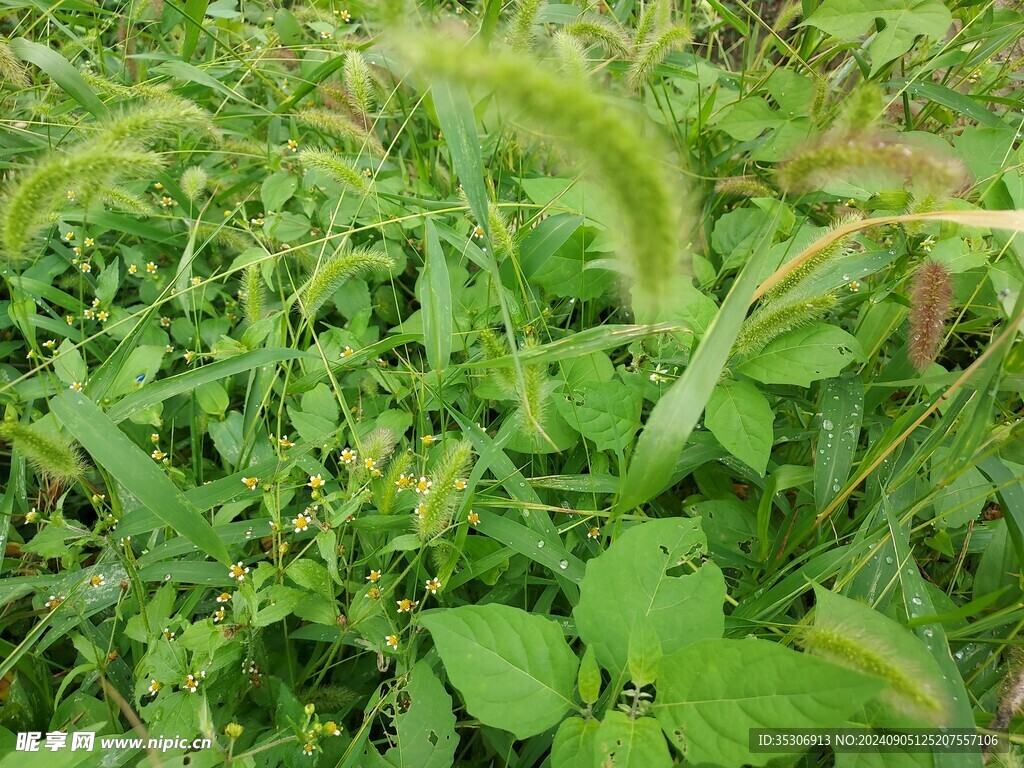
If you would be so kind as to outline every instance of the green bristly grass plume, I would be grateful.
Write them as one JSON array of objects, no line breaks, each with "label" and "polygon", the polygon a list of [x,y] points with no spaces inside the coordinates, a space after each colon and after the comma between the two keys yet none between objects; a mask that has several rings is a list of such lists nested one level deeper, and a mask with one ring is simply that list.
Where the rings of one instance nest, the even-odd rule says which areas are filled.
[{"label": "green bristly grass plume", "polygon": [[54,439],[42,433],[37,426],[8,420],[0,422],[0,439],[13,447],[41,474],[45,477],[65,483],[73,482],[82,476],[86,466],[80,452],[66,443]]},{"label": "green bristly grass plume", "polygon": [[0,240],[5,258],[15,261],[27,258],[34,239],[51,223],[67,201],[70,191],[79,200],[87,200],[94,193],[108,188],[125,178],[151,175],[162,166],[162,160],[158,155],[135,148],[89,142],[66,154],[52,153],[21,174],[2,203],[0,218]]},{"label": "green bristly grass plume", "polygon": [[542,4],[542,0],[517,0],[514,13],[506,35],[507,44],[515,51],[530,51],[534,45],[534,37],[533,28],[537,14]]},{"label": "green bristly grass plume", "polygon": [[840,665],[852,668],[885,680],[889,684],[880,696],[889,706],[919,722],[944,725],[948,717],[948,710],[944,703],[944,692],[935,689],[928,682],[928,675],[919,671],[913,660],[901,655],[896,657],[887,649],[857,627],[845,622],[830,627],[810,626],[801,629],[800,644],[812,653]]},{"label": "green bristly grass plume", "polygon": [[184,171],[181,176],[180,185],[187,198],[192,201],[197,201],[206,189],[209,181],[209,177],[206,171],[200,166],[192,166]]},{"label": "green bristly grass plume", "polygon": [[715,191],[727,197],[742,197],[747,198],[770,197],[774,194],[772,188],[763,182],[753,177],[735,177],[719,180],[715,185]]},{"label": "green bristly grass plume", "polygon": [[24,87],[28,87],[31,81],[23,64],[15,57],[4,39],[0,37],[0,81],[5,81],[13,86]]},{"label": "green bristly grass plume", "polygon": [[834,294],[828,293],[821,296],[788,298],[764,304],[760,307],[745,320],[733,348],[735,353],[743,358],[758,353],[772,341],[783,334],[810,324],[822,318],[836,303]]},{"label": "green bristly grass plume", "polygon": [[579,39],[561,30],[553,34],[552,45],[560,70],[567,76],[574,79],[584,79],[588,73],[589,66],[583,44]]},{"label": "green bristly grass plume", "polygon": [[432,486],[430,492],[423,497],[414,514],[415,529],[421,541],[429,541],[442,533],[449,526],[458,495],[455,485],[456,481],[464,478],[469,467],[472,454],[471,445],[466,441],[460,441],[451,446],[437,464],[431,474]]},{"label": "green bristly grass plume", "polygon": [[627,59],[632,56],[632,42],[624,30],[605,18],[588,14],[584,14],[563,27],[562,31],[590,44],[599,44],[620,58]]},{"label": "green bristly grass plume", "polygon": [[323,172],[342,185],[361,194],[368,192],[370,187],[368,178],[361,172],[338,154],[325,149],[308,149],[299,151],[299,159],[303,165]]},{"label": "green bristly grass plume", "polygon": [[827,137],[810,149],[803,150],[778,170],[778,180],[783,188],[792,193],[818,189],[837,177],[850,177],[859,172],[876,170],[899,175],[906,183],[913,182],[916,187],[932,190],[952,191],[963,184],[966,177],[963,165],[956,159],[941,155],[932,148],[921,148],[892,138],[870,136],[852,136],[839,140]]},{"label": "green bristly grass plume", "polygon": [[[780,301],[784,298],[794,298],[804,285],[813,285],[814,280],[828,270],[835,259],[847,254],[855,239],[856,233],[851,232],[822,248],[798,265],[766,293],[762,299],[762,305]],[[859,214],[854,214],[841,219],[833,224],[829,231],[834,231],[862,218]]]},{"label": "green bristly grass plume", "polygon": [[93,137],[99,145],[115,145],[130,144],[142,147],[147,147],[159,140],[176,134],[180,131],[210,129],[209,115],[190,101],[176,97],[170,100],[154,100],[128,106],[95,124]]},{"label": "green bristly grass plume", "polygon": [[354,140],[364,146],[376,155],[383,155],[384,150],[377,137],[350,117],[338,111],[321,108],[307,108],[296,113],[296,118],[302,122],[314,128],[326,136],[335,137],[344,137]]},{"label": "green bristly grass plume", "polygon": [[388,515],[392,513],[395,501],[398,494],[398,483],[400,476],[408,470],[412,459],[411,455],[407,451],[402,451],[393,457],[388,463],[382,477],[373,482],[371,489],[375,503],[381,515]]},{"label": "green bristly grass plume", "polygon": [[692,40],[692,36],[688,28],[682,25],[670,25],[663,28],[656,29],[650,39],[639,45],[634,55],[634,60],[627,73],[627,82],[632,89],[637,90],[643,86],[653,71],[665,58],[671,52],[687,44]]},{"label": "green bristly grass plume", "polygon": [[456,51],[458,42],[436,40],[424,34],[403,37],[398,46],[423,75],[447,78],[466,87],[485,87],[494,89],[499,103],[520,111],[521,119],[562,143],[566,151],[583,156],[587,170],[617,202],[621,231],[617,239],[641,301],[660,307],[665,300],[670,278],[686,261],[678,240],[680,222],[676,202],[682,197],[678,185],[671,184],[665,172],[663,144],[652,135],[640,135],[634,120],[579,82],[560,77],[521,58],[497,51],[485,52],[469,44]]},{"label": "green bristly grass plume", "polygon": [[397,444],[397,437],[392,430],[385,428],[378,428],[373,430],[361,440],[361,454],[362,463],[357,471],[371,477],[380,476],[373,472],[383,473]]},{"label": "green bristly grass plume", "polygon": [[353,51],[347,54],[343,67],[343,77],[350,107],[365,120],[376,109],[376,95],[372,78],[366,61],[358,51]]},{"label": "green bristly grass plume", "polygon": [[349,280],[376,272],[389,271],[394,265],[395,261],[381,250],[364,247],[348,250],[343,247],[317,269],[302,291],[302,311],[307,317],[311,317]]},{"label": "green bristly grass plume", "polygon": [[265,287],[259,264],[250,264],[245,268],[242,278],[241,301],[246,319],[251,325],[262,319],[265,307]]}]

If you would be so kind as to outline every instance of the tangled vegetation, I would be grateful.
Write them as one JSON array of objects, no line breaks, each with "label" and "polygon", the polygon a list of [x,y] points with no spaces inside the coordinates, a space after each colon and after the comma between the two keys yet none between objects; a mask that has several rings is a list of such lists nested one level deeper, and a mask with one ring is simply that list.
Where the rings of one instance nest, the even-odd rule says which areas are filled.
[{"label": "tangled vegetation", "polygon": [[[1012,767],[1024,760],[1024,602],[1024,276],[1023,11],[1002,0],[684,0],[283,3],[224,0],[8,0],[0,10],[0,485],[0,766],[92,766],[658,768],[665,766]],[[851,750],[807,742],[755,743],[752,729],[953,729],[967,745]]]}]

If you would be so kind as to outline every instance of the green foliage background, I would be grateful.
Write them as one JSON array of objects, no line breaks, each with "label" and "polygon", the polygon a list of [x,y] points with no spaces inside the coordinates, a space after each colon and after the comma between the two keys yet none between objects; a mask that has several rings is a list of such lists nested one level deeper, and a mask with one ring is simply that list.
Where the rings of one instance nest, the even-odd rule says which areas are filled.
[{"label": "green foliage background", "polygon": [[[1024,340],[1024,187],[1020,85],[1024,16],[1009,3],[968,0],[808,0],[801,2],[400,3],[67,0],[54,5],[7,0],[0,9],[0,278],[0,480],[0,649],[0,766],[393,766],[637,767],[678,765],[982,766],[982,752],[752,751],[749,728],[950,727],[1002,740],[994,762],[1018,764],[1024,679],[1019,656],[1024,538]],[[210,738],[209,749],[17,752],[19,732]]]}]

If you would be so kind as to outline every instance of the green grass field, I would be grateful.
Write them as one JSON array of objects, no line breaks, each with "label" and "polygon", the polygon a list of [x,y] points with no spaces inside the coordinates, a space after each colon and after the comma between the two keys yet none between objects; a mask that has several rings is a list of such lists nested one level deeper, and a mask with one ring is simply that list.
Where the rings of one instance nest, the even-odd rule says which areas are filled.
[{"label": "green grass field", "polygon": [[448,3],[352,0],[2,0],[0,17],[0,767],[663,768],[670,765],[871,768],[1007,768],[1024,764],[1024,580],[1024,244],[1024,6],[1001,0],[606,0]]}]

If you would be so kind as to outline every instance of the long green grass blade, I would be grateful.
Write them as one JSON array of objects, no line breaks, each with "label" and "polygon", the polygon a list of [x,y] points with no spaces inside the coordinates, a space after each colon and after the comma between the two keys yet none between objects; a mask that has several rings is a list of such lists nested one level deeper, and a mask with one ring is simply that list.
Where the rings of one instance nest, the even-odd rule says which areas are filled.
[{"label": "long green grass blade", "polygon": [[19,58],[36,66],[45,73],[84,108],[99,118],[108,112],[106,107],[74,66],[57,52],[44,45],[20,38],[9,42],[10,49]]},{"label": "long green grass blade", "polygon": [[733,286],[683,374],[654,407],[638,440],[624,486],[624,490],[615,507],[616,514],[621,514],[648,501],[662,491],[670,480],[678,458],[698,421],[724,368],[754,292],[777,225],[774,219],[763,231],[759,243]]},{"label": "long green grass blade", "polygon": [[437,232],[432,222],[428,219],[425,226],[426,232],[426,261],[421,286],[422,294],[420,298],[423,309],[424,342],[429,364],[434,371],[441,371],[448,366],[451,354],[453,325],[451,288],[447,265]]},{"label": "long green grass blade", "polygon": [[172,528],[215,559],[226,565],[230,559],[226,547],[197,508],[191,504],[160,468],[148,457],[91,401],[82,394],[74,392],[64,392],[51,399],[51,410],[98,464],[129,492],[159,517],[164,524]]},{"label": "long green grass blade", "polygon": [[435,111],[447,145],[451,153],[452,163],[465,192],[467,200],[478,223],[489,237],[488,216],[488,197],[484,181],[484,174],[479,141],[472,103],[466,90],[441,79],[431,82]]}]

